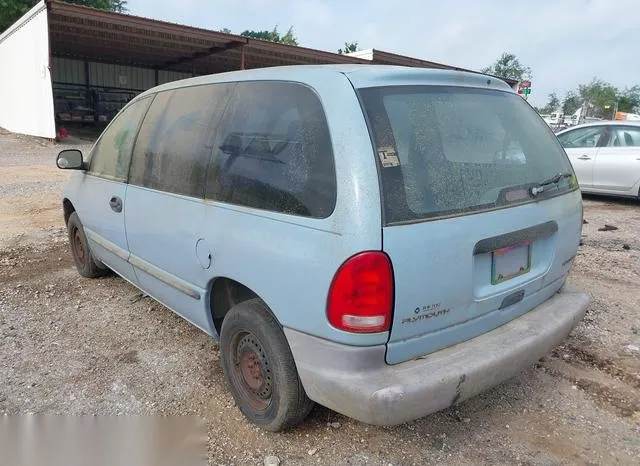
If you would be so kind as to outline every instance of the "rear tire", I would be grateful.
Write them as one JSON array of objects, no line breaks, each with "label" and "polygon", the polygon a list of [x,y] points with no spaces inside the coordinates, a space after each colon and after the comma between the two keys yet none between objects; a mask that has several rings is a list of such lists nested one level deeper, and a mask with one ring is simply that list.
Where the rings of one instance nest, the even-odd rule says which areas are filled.
[{"label": "rear tire", "polygon": [[68,235],[73,259],[79,274],[84,277],[89,278],[95,278],[103,276],[108,273],[108,269],[100,267],[98,262],[91,253],[83,227],[76,212],[73,212],[70,216],[67,225]]},{"label": "rear tire", "polygon": [[262,301],[254,299],[235,305],[226,315],[222,325],[220,340],[222,366],[231,392],[238,407],[248,420],[266,430],[276,432],[295,426],[306,418],[314,404],[307,396],[300,381],[292,354],[283,332],[278,322]]}]

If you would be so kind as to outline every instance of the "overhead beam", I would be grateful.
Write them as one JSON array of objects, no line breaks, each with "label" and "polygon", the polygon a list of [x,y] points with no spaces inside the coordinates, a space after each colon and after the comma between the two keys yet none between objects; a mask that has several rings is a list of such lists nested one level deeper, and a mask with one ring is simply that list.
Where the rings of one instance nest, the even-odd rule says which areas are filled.
[{"label": "overhead beam", "polygon": [[197,59],[206,57],[220,53],[225,51],[242,47],[247,43],[238,41],[232,41],[228,42],[221,46],[215,46],[211,47],[204,51],[195,52],[189,56],[182,57],[178,59],[165,62],[162,66],[164,68],[168,68],[182,64],[195,61]]},{"label": "overhead beam", "polygon": [[115,43],[123,43],[132,46],[143,46],[156,48],[165,51],[169,50],[178,54],[192,53],[195,50],[202,50],[211,46],[216,41],[209,41],[196,45],[178,41],[174,41],[137,34],[123,33],[119,33],[103,29],[99,29],[66,24],[62,22],[50,20],[49,25],[50,33],[58,33],[76,37],[79,40],[83,40],[89,42],[95,39],[102,39],[111,41]]},{"label": "overhead beam", "polygon": [[242,41],[242,37],[205,29],[130,15],[81,6],[56,0],[47,0],[51,15],[61,16],[66,19],[75,18],[83,22],[90,20],[97,21],[93,26],[98,27],[105,27],[105,23],[117,27],[138,27],[140,32],[144,34],[159,34],[173,41],[176,35],[191,39],[198,39],[212,41],[219,41],[228,40],[230,35]]}]

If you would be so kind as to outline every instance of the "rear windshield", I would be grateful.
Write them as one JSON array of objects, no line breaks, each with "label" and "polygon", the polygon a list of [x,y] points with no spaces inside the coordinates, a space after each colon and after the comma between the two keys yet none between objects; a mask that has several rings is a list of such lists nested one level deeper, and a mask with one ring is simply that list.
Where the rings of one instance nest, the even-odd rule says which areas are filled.
[{"label": "rear windshield", "polygon": [[452,87],[415,86],[396,86],[359,90],[369,125],[379,166],[386,224],[461,214],[496,208],[511,204],[532,201],[531,188],[559,174],[568,174],[556,183],[548,184],[534,199],[565,192],[577,187],[571,166],[562,148],[544,122],[520,96],[501,91]]}]

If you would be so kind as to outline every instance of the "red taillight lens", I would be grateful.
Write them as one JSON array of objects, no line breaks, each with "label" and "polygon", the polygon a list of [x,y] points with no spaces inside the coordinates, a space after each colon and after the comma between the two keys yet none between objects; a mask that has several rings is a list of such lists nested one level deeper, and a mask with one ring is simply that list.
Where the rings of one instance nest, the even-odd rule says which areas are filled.
[{"label": "red taillight lens", "polygon": [[378,251],[372,251],[358,254],[350,258],[339,268],[334,277],[329,292],[327,306],[327,314],[329,322],[335,327],[344,331],[366,333],[386,331],[390,328],[393,300],[393,275],[391,263],[387,255]]}]

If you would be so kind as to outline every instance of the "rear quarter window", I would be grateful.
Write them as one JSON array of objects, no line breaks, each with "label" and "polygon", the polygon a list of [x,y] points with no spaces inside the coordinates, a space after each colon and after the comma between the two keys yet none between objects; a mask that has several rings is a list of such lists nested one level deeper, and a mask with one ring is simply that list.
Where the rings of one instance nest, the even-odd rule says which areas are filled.
[{"label": "rear quarter window", "polygon": [[332,147],[325,115],[320,100],[313,90],[301,84],[280,82],[240,82],[235,88],[224,117],[218,129],[207,184],[206,197],[223,202],[306,217],[325,218],[333,212],[336,200],[336,182]]}]

